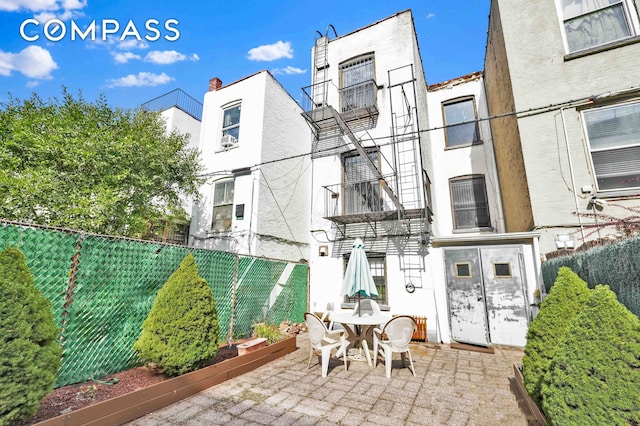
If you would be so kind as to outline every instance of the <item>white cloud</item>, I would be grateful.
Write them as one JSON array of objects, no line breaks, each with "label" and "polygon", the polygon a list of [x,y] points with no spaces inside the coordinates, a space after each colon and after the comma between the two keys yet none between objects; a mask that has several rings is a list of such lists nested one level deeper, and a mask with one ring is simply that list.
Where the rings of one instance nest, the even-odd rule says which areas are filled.
[{"label": "white cloud", "polygon": [[29,88],[33,88],[37,87],[40,83],[39,81],[32,81],[34,80],[27,82],[26,86]]},{"label": "white cloud", "polygon": [[[131,39],[114,42],[117,43],[116,47],[121,50],[142,49],[146,49],[150,46],[143,40],[139,40],[135,39]],[[110,40],[112,39],[107,39]]]},{"label": "white cloud", "polygon": [[33,11],[52,10],[58,9],[58,5],[56,0],[0,0],[0,10],[6,11],[29,10]]},{"label": "white cloud", "polygon": [[0,0],[0,11],[12,11],[27,10],[37,12],[62,10],[60,9],[69,10],[74,10],[81,9],[87,6],[87,0],[61,0],[63,1],[55,0]]},{"label": "white cloud", "polygon": [[249,50],[248,55],[248,59],[258,61],[271,61],[283,58],[293,58],[293,51],[291,47],[291,43],[288,42],[279,41],[270,45],[263,45]]},{"label": "white cloud", "polygon": [[81,9],[87,6],[87,0],[63,0],[62,3],[62,7],[65,9],[70,10],[77,9]]},{"label": "white cloud", "polygon": [[276,68],[271,71],[275,74],[284,74],[291,75],[304,74],[308,71],[305,68],[305,70],[298,68],[290,66],[288,66],[284,68]]},{"label": "white cloud", "polygon": [[152,86],[157,86],[162,85],[174,80],[174,78],[169,76],[165,73],[157,74],[146,72],[141,72],[135,75],[131,74],[118,79],[110,79],[106,86],[111,88],[118,87],[129,87]]},{"label": "white cloud", "polygon": [[51,79],[52,77],[50,73],[58,67],[48,50],[37,46],[30,46],[17,53],[4,52],[0,51],[0,75],[7,76],[11,75],[11,71],[17,71],[30,78],[39,79]]},{"label": "white cloud", "polygon": [[197,54],[189,55],[189,56],[178,52],[174,50],[169,51],[152,51],[148,53],[145,57],[144,61],[159,64],[170,64],[181,61],[187,60],[194,61],[200,60]]},{"label": "white cloud", "polygon": [[427,19],[433,18],[437,15],[434,13],[428,13],[426,17],[427,17]]},{"label": "white cloud", "polygon": [[137,59],[137,60],[141,59],[141,56],[133,53],[131,52],[112,52],[112,56],[114,57],[115,62],[121,64],[126,63],[130,60]]}]

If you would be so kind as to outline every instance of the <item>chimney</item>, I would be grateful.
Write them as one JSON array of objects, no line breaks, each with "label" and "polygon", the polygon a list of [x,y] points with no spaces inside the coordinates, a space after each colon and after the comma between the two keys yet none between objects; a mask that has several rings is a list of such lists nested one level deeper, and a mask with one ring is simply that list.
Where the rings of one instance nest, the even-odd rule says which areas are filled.
[{"label": "chimney", "polygon": [[209,80],[209,92],[218,90],[219,89],[222,87],[222,81],[218,78],[216,77]]}]

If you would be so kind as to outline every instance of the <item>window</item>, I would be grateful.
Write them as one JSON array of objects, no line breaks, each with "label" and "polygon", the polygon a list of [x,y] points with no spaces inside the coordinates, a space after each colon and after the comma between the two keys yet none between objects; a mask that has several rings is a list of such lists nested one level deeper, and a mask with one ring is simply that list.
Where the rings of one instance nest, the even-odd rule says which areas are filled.
[{"label": "window", "polygon": [[636,188],[640,188],[640,102],[598,108],[584,111],[583,116],[598,189],[602,191]]},{"label": "window", "polygon": [[560,4],[567,46],[570,53],[599,46],[632,36],[633,32],[629,19],[628,0],[560,0]]},{"label": "window", "polygon": [[376,105],[376,86],[374,76],[374,58],[373,54],[368,54],[346,62],[340,65],[341,97],[341,113]]},{"label": "window", "polygon": [[[378,296],[366,297],[375,301],[381,305],[387,305],[388,301],[386,287],[386,259],[384,255],[378,254],[367,254],[367,258],[369,263],[371,272],[375,283],[378,294]],[[355,295],[352,297],[345,296],[345,303],[356,303],[359,297]],[[345,271],[348,263],[348,256],[346,256],[344,260],[344,269]]]},{"label": "window", "polygon": [[493,264],[494,268],[494,274],[496,278],[510,278],[512,277],[511,268],[511,264],[509,263],[495,263]]},{"label": "window", "polygon": [[221,143],[221,149],[228,149],[236,146],[238,142],[239,138],[240,119],[241,107],[240,103],[223,110],[222,134]]},{"label": "window", "polygon": [[450,188],[453,212],[454,229],[462,229],[489,228],[491,224],[490,220],[488,200],[485,184],[485,180],[483,176],[474,176],[470,177],[450,179]]},{"label": "window", "polygon": [[[384,201],[381,195],[381,190],[379,182],[376,178],[367,164],[365,159],[357,153],[349,153],[343,157],[344,176],[343,209],[344,214],[354,214],[383,211],[384,209]],[[376,164],[378,163],[378,151],[373,151],[368,153],[370,159]]]},{"label": "window", "polygon": [[462,262],[464,263],[455,263],[456,278],[472,278],[471,273],[471,267],[470,263],[466,262]]},{"label": "window", "polygon": [[446,146],[451,147],[471,144],[480,142],[474,99],[472,98],[464,99],[443,103],[443,111],[445,126],[445,130]]},{"label": "window", "polygon": [[234,184],[234,180],[228,180],[226,181],[218,182],[215,184],[214,195],[213,217],[212,230],[218,232],[230,231],[232,223]]}]

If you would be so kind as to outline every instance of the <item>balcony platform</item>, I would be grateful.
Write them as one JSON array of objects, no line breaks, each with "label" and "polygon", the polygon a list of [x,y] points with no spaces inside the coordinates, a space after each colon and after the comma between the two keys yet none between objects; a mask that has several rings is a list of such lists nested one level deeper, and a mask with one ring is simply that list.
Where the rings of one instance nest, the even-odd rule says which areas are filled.
[{"label": "balcony platform", "polygon": [[394,210],[371,212],[362,212],[355,214],[348,214],[337,216],[328,216],[324,218],[333,222],[341,224],[349,224],[373,222],[387,221],[399,219],[416,219],[424,217],[425,213],[425,209],[407,209],[399,216],[398,210]]}]

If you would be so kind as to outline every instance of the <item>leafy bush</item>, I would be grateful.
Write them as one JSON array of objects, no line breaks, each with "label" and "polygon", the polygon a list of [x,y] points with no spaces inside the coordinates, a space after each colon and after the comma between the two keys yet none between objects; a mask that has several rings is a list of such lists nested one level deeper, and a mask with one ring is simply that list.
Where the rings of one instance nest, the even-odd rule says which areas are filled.
[{"label": "leafy bush", "polygon": [[179,375],[200,368],[218,353],[219,326],[215,303],[211,290],[205,279],[200,276],[193,255],[189,253],[178,268],[159,291],[149,315],[143,324],[141,336],[134,344],[133,348],[146,363],[152,362],[170,375]]},{"label": "leafy bush", "polygon": [[618,301],[615,294],[606,286],[598,285],[585,306],[568,328],[565,340],[557,349],[550,369],[545,377],[542,385],[543,409],[550,422],[557,425],[640,425],[640,320]]},{"label": "leafy bush", "polygon": [[258,323],[253,326],[253,338],[266,338],[269,344],[273,344],[283,339],[284,335],[283,334],[277,325],[266,323]]},{"label": "leafy bush", "polygon": [[27,266],[22,252],[15,248],[8,248],[0,252],[0,426],[10,421],[24,419],[36,413],[42,399],[53,390],[61,360],[61,349],[56,340],[58,330],[54,321],[50,303],[34,285],[34,279]]},{"label": "leafy bush", "polygon": [[549,293],[540,306],[539,312],[529,327],[523,360],[523,377],[527,391],[537,404],[541,404],[540,388],[545,374],[549,369],[552,359],[559,344],[564,338],[567,333],[568,324],[582,308],[590,296],[590,292],[586,282],[567,267],[561,267],[556,280]]}]

